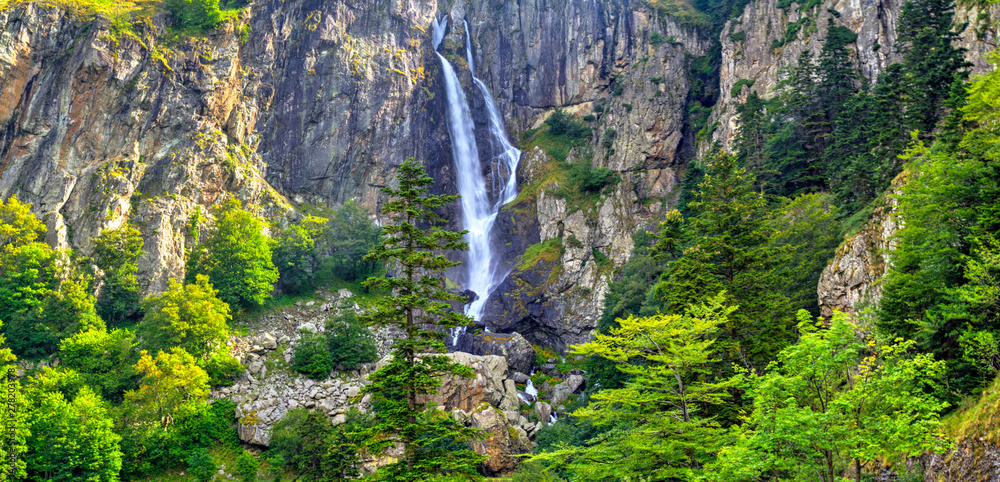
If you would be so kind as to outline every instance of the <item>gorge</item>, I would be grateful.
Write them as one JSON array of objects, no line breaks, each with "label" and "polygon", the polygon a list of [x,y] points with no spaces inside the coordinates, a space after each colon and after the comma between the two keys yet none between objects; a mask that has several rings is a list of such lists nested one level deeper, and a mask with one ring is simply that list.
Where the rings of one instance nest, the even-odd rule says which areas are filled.
[{"label": "gorge", "polygon": [[[86,0],[0,2],[0,200],[19,199],[44,225],[44,243],[76,261],[52,261],[51,273],[80,269],[88,297],[100,297],[109,277],[89,261],[100,257],[100,234],[134,226],[141,243],[134,276],[140,297],[168,294],[172,280],[194,284],[194,254],[219,228],[223,204],[231,198],[262,224],[276,259],[305,245],[334,252],[330,220],[357,207],[361,214],[337,226],[386,226],[386,188],[396,186],[399,166],[413,157],[433,179],[430,194],[461,196],[440,210],[442,229],[466,231],[467,252],[443,253],[462,264],[440,275],[448,293],[470,297],[462,308],[475,324],[457,327],[445,339],[452,356],[473,369],[471,379],[447,378],[434,402],[465,424],[492,434],[472,446],[487,457],[479,472],[492,476],[517,471],[519,455],[556,448],[555,438],[590,435],[572,415],[613,383],[626,383],[602,372],[637,359],[622,355],[603,366],[575,349],[620,326],[621,319],[687,316],[679,305],[708,306],[720,289],[707,274],[723,262],[692,264],[701,240],[756,239],[772,248],[744,277],[729,275],[725,289],[740,302],[763,279],[795,280],[780,293],[795,305],[778,318],[745,302],[734,315],[783,320],[787,340],[750,322],[721,321],[718,363],[689,378],[695,383],[739,369],[764,373],[779,351],[810,335],[814,315],[831,327],[836,313],[850,314],[859,341],[888,339],[880,305],[896,308],[919,348],[897,348],[914,358],[926,352],[948,361],[947,387],[923,386],[952,405],[939,413],[978,413],[976,422],[952,418],[953,451],[914,450],[902,458],[925,467],[924,480],[992,480],[1000,443],[988,435],[999,420],[989,408],[996,362],[986,354],[994,329],[961,330],[997,316],[994,307],[964,319],[947,310],[924,317],[899,290],[952,283],[995,284],[991,228],[972,214],[986,188],[939,209],[912,201],[937,153],[955,151],[956,160],[980,154],[975,138],[993,116],[960,109],[996,109],[995,100],[948,96],[994,71],[1000,8],[995,2],[957,2],[945,42],[964,62],[953,86],[935,89],[930,128],[908,137],[915,124],[887,122],[834,146],[840,132],[885,120],[843,121],[842,112],[868,113],[898,102],[901,113],[915,113],[913,37],[903,1],[425,0],[258,0],[220,3],[222,15],[211,28],[188,27],[166,2],[122,3],[123,14]],[[232,402],[240,442],[264,451],[279,420],[303,406],[345,424],[353,407],[372,408],[361,392],[399,332],[372,330],[379,360],[333,369],[315,381],[292,368],[296,349],[331,332],[345,312],[364,314],[378,291],[330,274],[360,264],[361,252],[350,261],[324,264],[323,256],[275,267],[282,276],[266,308],[234,308],[227,348],[243,371],[231,385],[205,390],[213,400]],[[760,207],[741,197],[732,213],[704,200],[721,152],[730,152],[760,197]],[[934,263],[894,258],[897,246],[947,238],[952,272],[893,285],[892,272],[916,273]],[[49,368],[59,372],[61,333],[42,351],[17,353],[25,385]],[[928,226],[962,220],[962,228],[906,235],[905,210],[929,216]],[[138,302],[125,321],[104,320],[107,332],[136,330],[146,310]],[[294,292],[284,270],[292,266],[315,277],[315,291]],[[724,386],[742,406],[717,410],[721,420],[752,408],[744,387]],[[837,98],[823,89],[834,71],[844,73],[849,93]],[[8,345],[23,337],[21,317],[1,320]],[[853,458],[839,453],[839,477],[861,476]],[[941,294],[949,300],[986,300],[985,289]],[[988,168],[967,167],[971,179],[992,179]],[[732,219],[757,219],[751,228],[731,228]],[[771,337],[782,342],[755,352],[750,347]],[[147,340],[137,337],[132,348],[137,358]],[[370,472],[383,462],[373,458],[361,464]],[[25,270],[8,266],[0,258],[0,274]],[[974,184],[954,182],[935,193]],[[688,477],[655,473],[650,480]],[[934,210],[963,214],[933,218]]]}]

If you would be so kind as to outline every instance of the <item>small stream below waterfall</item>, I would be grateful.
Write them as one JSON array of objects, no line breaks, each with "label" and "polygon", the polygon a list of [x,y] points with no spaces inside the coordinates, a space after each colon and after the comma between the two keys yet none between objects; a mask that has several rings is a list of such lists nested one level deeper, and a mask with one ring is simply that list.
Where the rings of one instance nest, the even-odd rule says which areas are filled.
[{"label": "small stream below waterfall", "polygon": [[[489,184],[492,189],[488,192],[475,135],[475,127],[468,101],[453,65],[437,50],[446,33],[447,16],[433,21],[433,47],[441,62],[447,102],[447,124],[452,146],[452,154],[456,170],[456,181],[461,200],[463,229],[468,231],[465,238],[469,246],[468,257],[463,267],[467,289],[476,293],[479,297],[466,306],[465,313],[480,322],[488,295],[508,273],[499,271],[501,265],[495,257],[491,245],[491,232],[500,208],[517,197],[516,170],[522,153],[508,141],[502,117],[491,94],[483,82],[475,76],[474,61],[468,25],[464,21],[467,60],[474,82],[487,108],[491,159]],[[462,326],[452,334],[452,345],[465,330]]]}]

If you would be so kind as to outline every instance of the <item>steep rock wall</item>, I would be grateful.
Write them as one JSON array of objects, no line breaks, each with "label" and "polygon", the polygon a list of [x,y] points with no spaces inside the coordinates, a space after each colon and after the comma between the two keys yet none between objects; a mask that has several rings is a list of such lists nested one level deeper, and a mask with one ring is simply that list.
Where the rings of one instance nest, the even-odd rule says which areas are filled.
[{"label": "steep rock wall", "polygon": [[[737,132],[738,124],[735,108],[752,90],[765,98],[771,97],[785,70],[794,66],[803,51],[808,50],[818,59],[826,35],[829,19],[859,34],[853,53],[862,74],[872,81],[890,64],[902,59],[895,47],[896,29],[904,0],[877,0],[866,2],[847,0],[824,0],[818,6],[800,11],[798,2],[785,9],[778,8],[779,0],[757,0],[748,5],[740,17],[727,23],[719,39],[722,45],[722,62],[720,68],[720,100],[710,122],[716,123],[713,140],[728,148]],[[987,55],[996,45],[996,34],[993,30],[984,38],[977,38],[974,27],[962,31],[959,46],[967,50],[966,58],[973,64],[973,72],[983,72],[990,68]],[[958,25],[969,21],[974,26],[980,13],[979,8],[959,5],[954,21]],[[772,48],[773,43],[782,41],[791,24],[804,23],[787,43],[777,48]],[[753,85],[738,92],[730,92],[739,80],[753,80]],[[1000,6],[992,5],[987,13],[993,18],[1000,18]]]},{"label": "steep rock wall", "polygon": [[[435,15],[450,15],[448,43],[455,54],[464,49],[464,20],[468,21],[478,73],[499,102],[513,139],[560,106],[586,116],[599,100],[604,110],[585,148],[571,155],[571,162],[584,159],[617,172],[621,180],[581,214],[528,206],[534,226],[544,226],[545,239],[571,234],[582,244],[567,249],[558,288],[546,289],[559,300],[559,312],[577,314],[574,330],[585,335],[593,325],[612,269],[594,264],[595,251],[619,265],[629,256],[631,232],[663,210],[663,199],[671,199],[683,166],[688,55],[704,55],[710,40],[661,16],[638,0],[528,0],[516,3],[497,0],[357,2],[331,2],[262,0],[254,3],[236,20],[206,35],[167,45],[162,43],[167,18],[161,15],[136,27],[137,37],[112,35],[107,20],[86,21],[57,8],[24,3],[0,12],[0,196],[17,195],[48,221],[52,244],[75,247],[89,255],[91,241],[100,231],[131,221],[140,227],[146,242],[139,275],[153,292],[165,288],[167,279],[183,275],[183,255],[190,243],[189,218],[234,195],[261,215],[282,222],[303,202],[336,206],[351,198],[377,211],[383,197],[377,188],[390,183],[395,167],[410,155],[425,161],[440,193],[455,193],[439,62],[431,50],[429,26]],[[476,118],[480,149],[489,160],[485,109],[467,71],[461,73]],[[532,244],[507,231],[498,244],[525,247]],[[522,251],[510,248],[506,258],[512,266]],[[653,32],[670,42],[651,46]],[[606,148],[601,145],[610,129],[617,133]]]}]

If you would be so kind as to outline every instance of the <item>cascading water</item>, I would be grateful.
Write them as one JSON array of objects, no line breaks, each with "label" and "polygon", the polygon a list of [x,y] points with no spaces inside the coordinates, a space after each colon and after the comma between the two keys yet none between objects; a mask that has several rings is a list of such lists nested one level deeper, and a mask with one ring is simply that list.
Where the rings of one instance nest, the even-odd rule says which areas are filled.
[{"label": "cascading water", "polygon": [[[456,168],[456,178],[461,199],[463,222],[463,228],[467,230],[466,240],[469,246],[468,260],[465,266],[467,288],[477,294],[478,298],[467,305],[465,312],[478,322],[481,318],[484,306],[490,292],[507,273],[498,274],[490,243],[490,233],[500,207],[517,197],[515,173],[521,152],[513,147],[507,139],[502,119],[491,95],[483,83],[473,75],[473,80],[484,97],[489,115],[490,136],[493,152],[497,152],[497,159],[491,178],[496,199],[491,202],[488,196],[474,134],[474,125],[467,100],[454,69],[450,62],[437,51],[446,31],[446,16],[433,22],[433,47],[441,61],[448,107],[447,124],[452,143],[452,152]],[[470,68],[474,65],[468,31],[466,23],[466,51]],[[457,343],[457,338],[465,329],[461,328],[453,333],[452,344]]]}]

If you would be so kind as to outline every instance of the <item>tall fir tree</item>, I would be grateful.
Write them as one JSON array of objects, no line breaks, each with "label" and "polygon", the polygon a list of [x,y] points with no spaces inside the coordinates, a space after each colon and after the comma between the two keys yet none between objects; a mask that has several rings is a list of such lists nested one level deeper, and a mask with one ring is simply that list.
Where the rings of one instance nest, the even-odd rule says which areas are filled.
[{"label": "tall fir tree", "polygon": [[730,298],[727,302],[740,307],[728,319],[722,332],[723,344],[732,361],[762,369],[773,356],[792,341],[794,324],[789,301],[782,293],[783,284],[774,271],[783,249],[770,244],[771,230],[767,222],[768,210],[764,196],[754,191],[754,176],[737,166],[735,157],[719,152],[708,165],[696,201],[689,205],[691,215],[683,228],[684,245],[680,256],[669,266],[656,291],[668,304],[668,311],[679,313],[684,307],[704,302],[724,290]]},{"label": "tall fir tree", "polygon": [[970,64],[964,60],[965,49],[954,46],[960,35],[954,29],[955,0],[911,0],[904,3],[899,19],[897,38],[898,49],[904,56],[902,81],[907,124],[908,130],[920,130],[927,138],[933,133],[943,112],[943,108],[951,93],[951,86],[957,73],[964,79],[968,77],[966,71]]},{"label": "tall fir tree", "polygon": [[403,335],[394,342],[391,357],[384,366],[369,376],[369,383],[361,392],[370,395],[379,422],[371,429],[368,448],[378,453],[398,444],[404,448],[398,461],[378,468],[377,480],[410,481],[438,480],[442,476],[455,480],[478,480],[477,465],[483,458],[466,447],[455,450],[455,444],[476,438],[479,431],[465,427],[445,412],[427,405],[440,383],[440,377],[448,375],[471,375],[471,369],[453,361],[447,356],[443,329],[469,325],[472,319],[450,309],[450,302],[465,301],[461,297],[446,291],[441,272],[458,264],[447,259],[442,252],[468,249],[461,232],[448,231],[439,226],[443,220],[434,212],[459,196],[427,195],[427,186],[434,181],[415,160],[407,159],[397,171],[398,188],[387,187],[382,190],[393,199],[382,207],[391,220],[384,228],[384,238],[363,259],[387,263],[392,268],[393,276],[371,277],[364,283],[392,294],[378,298],[361,318],[370,325],[397,328]]}]

